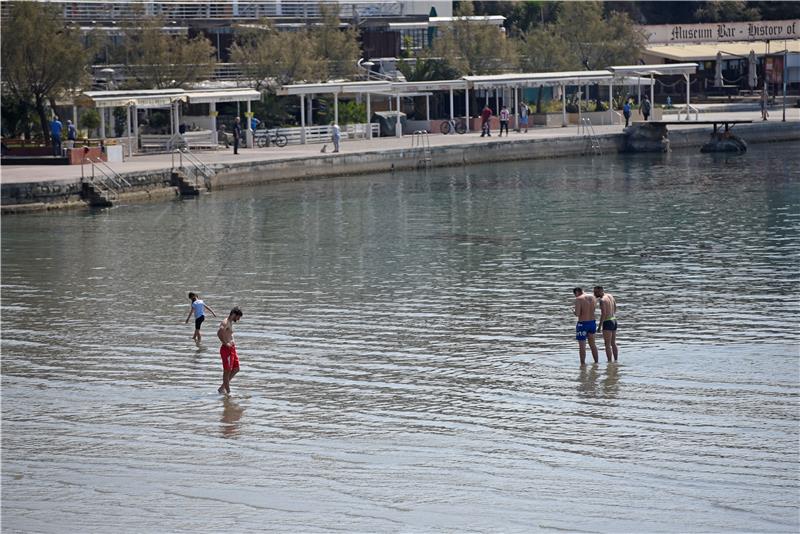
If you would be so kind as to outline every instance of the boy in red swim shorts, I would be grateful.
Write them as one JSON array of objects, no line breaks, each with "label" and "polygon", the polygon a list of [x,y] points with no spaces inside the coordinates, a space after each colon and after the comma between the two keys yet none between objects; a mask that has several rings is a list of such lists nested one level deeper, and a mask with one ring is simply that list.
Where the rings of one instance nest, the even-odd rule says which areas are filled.
[{"label": "boy in red swim shorts", "polygon": [[219,327],[217,334],[222,344],[220,350],[223,368],[223,382],[217,392],[221,394],[230,394],[230,382],[239,370],[239,362],[233,336],[233,323],[238,322],[242,316],[242,312],[238,307],[234,307],[227,318],[222,321]]}]

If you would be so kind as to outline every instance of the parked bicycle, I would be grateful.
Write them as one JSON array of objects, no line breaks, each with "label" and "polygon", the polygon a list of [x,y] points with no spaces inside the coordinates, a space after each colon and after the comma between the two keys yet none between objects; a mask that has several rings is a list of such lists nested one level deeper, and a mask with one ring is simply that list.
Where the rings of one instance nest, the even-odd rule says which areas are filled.
[{"label": "parked bicycle", "polygon": [[447,121],[442,122],[440,129],[442,134],[446,135],[455,132],[459,134],[466,134],[466,124],[465,120],[461,119],[452,119]]},{"label": "parked bicycle", "polygon": [[253,133],[257,144],[261,148],[267,147],[273,145],[273,144],[279,147],[287,146],[288,140],[287,136],[282,134],[277,130],[271,136],[269,130],[259,130]]}]

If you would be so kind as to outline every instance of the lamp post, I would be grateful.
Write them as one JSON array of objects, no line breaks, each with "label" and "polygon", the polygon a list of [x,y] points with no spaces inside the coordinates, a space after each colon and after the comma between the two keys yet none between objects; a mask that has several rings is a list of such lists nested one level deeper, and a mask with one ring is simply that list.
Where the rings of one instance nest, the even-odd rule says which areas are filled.
[{"label": "lamp post", "polygon": [[371,69],[375,63],[368,60],[366,61],[362,58],[360,58],[357,63],[358,68],[364,71],[365,80],[370,80]]}]

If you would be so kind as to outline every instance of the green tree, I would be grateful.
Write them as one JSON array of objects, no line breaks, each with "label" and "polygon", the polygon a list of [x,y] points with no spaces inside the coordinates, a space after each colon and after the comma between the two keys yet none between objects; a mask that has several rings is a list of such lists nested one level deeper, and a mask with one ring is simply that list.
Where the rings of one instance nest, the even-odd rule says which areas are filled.
[{"label": "green tree", "polygon": [[[519,54],[520,68],[525,72],[551,72],[575,70],[580,70],[581,66],[576,57],[569,52],[569,46],[566,41],[552,24],[531,29],[523,35],[519,43]],[[536,113],[542,113],[542,90],[539,90],[536,105]]]},{"label": "green tree", "polygon": [[465,17],[474,16],[472,2],[461,2],[455,16],[462,17],[446,27],[440,28],[434,41],[432,55],[440,58],[451,69],[459,75],[477,75],[498,73],[510,70],[516,67],[516,56],[513,44],[505,36],[503,31],[497,27],[469,20]]},{"label": "green tree", "polygon": [[703,22],[707,23],[716,22],[734,22],[760,20],[761,16],[759,9],[747,5],[748,3],[742,0],[735,1],[715,1],[703,2],[697,9],[694,15],[697,22]]},{"label": "green tree", "polygon": [[566,60],[568,64],[578,64],[588,70],[599,70],[611,65],[635,64],[641,55],[646,40],[641,30],[637,29],[625,13],[611,12],[607,17],[603,17],[603,9],[600,2],[568,2],[561,5],[557,20],[552,30],[566,43]]},{"label": "green tree", "polygon": [[314,43],[315,56],[324,61],[324,68],[320,75],[320,79],[329,79],[348,78],[356,73],[357,63],[361,53],[358,41],[358,32],[352,28],[342,29],[338,13],[339,3],[324,4],[319,4],[321,23],[310,30],[311,37]]},{"label": "green tree", "polygon": [[100,124],[100,117],[99,112],[95,109],[92,108],[87,110],[82,113],[79,122],[79,126],[87,130],[87,137],[91,137],[91,132],[99,128]]},{"label": "green tree", "polygon": [[273,89],[278,86],[297,81],[317,81],[323,68],[323,61],[315,56],[315,44],[307,31],[301,30],[294,32],[277,30],[272,22],[264,19],[257,29],[249,28],[237,32],[237,40],[230,50],[231,61],[241,66],[244,77],[258,89]]},{"label": "green tree", "polygon": [[85,80],[85,69],[88,60],[87,49],[82,45],[77,31],[66,27],[57,9],[50,5],[38,2],[20,2],[11,2],[9,18],[3,25],[1,36],[2,58],[2,80],[11,95],[22,102],[32,102],[38,117],[44,139],[48,139],[48,119],[45,106],[48,100],[54,100],[59,94],[77,87]]},{"label": "green tree", "polygon": [[209,40],[201,36],[190,38],[185,35],[173,35],[164,31],[165,22],[159,18],[146,18],[125,31],[123,49],[127,62],[131,67],[136,86],[151,89],[174,88],[183,87],[189,83],[209,77],[213,71],[214,65],[215,50]]},{"label": "green tree", "polygon": [[431,58],[423,52],[417,55],[414,60],[404,60],[397,63],[398,70],[403,74],[407,81],[428,81],[454,79],[458,77],[458,72],[451,68],[448,63],[437,58]]}]

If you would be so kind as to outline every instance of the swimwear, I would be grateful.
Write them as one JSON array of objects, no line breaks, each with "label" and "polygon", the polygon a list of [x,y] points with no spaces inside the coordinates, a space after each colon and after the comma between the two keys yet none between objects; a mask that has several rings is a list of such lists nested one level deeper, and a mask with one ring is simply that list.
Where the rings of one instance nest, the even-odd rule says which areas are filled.
[{"label": "swimwear", "polygon": [[223,345],[220,348],[220,353],[224,370],[226,371],[239,370],[239,360],[236,351],[235,345],[231,346]]},{"label": "swimwear", "polygon": [[195,329],[198,330],[201,328],[201,324],[202,324],[206,316],[202,315],[198,317],[197,317],[195,321]]},{"label": "swimwear", "polygon": [[590,320],[588,321],[579,321],[576,326],[576,340],[581,341],[587,340],[589,334],[596,334],[596,320]]},{"label": "swimwear", "polygon": [[603,330],[614,331],[618,330],[617,329],[617,322],[614,318],[607,320],[603,321],[602,328]]}]

